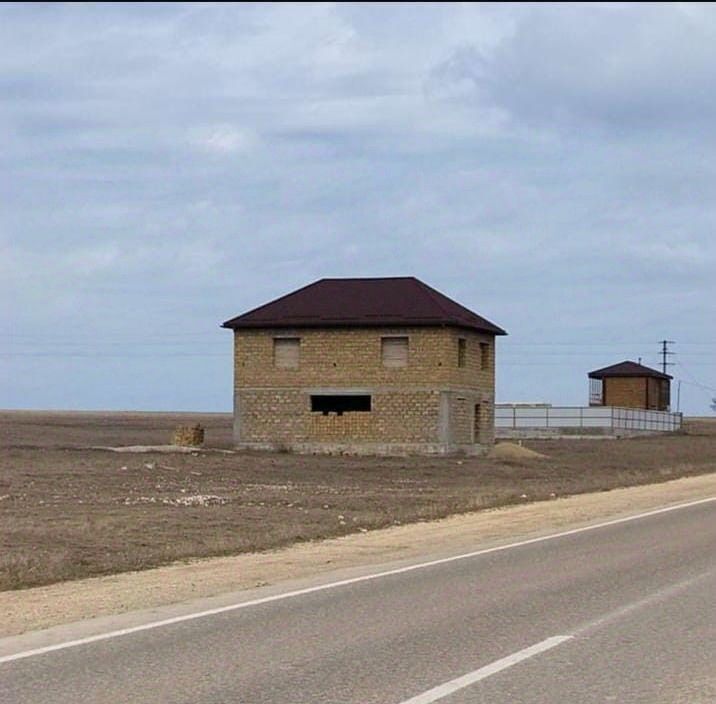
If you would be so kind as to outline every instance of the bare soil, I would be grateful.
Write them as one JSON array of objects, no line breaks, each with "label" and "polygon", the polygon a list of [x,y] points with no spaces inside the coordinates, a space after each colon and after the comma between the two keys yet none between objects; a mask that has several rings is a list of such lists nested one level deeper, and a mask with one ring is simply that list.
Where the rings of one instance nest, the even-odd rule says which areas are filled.
[{"label": "bare soil", "polygon": [[405,523],[427,521],[481,509],[655,482],[716,471],[716,436],[709,421],[701,421],[692,434],[617,440],[551,440],[526,442],[524,446],[545,456],[527,459],[465,458],[368,458],[246,453],[120,454],[86,447],[167,444],[176,425],[200,422],[206,429],[207,446],[230,448],[231,416],[220,414],[78,413],[1,412],[0,417],[0,589],[7,590],[152,567],[197,558],[269,550],[296,543],[368,531]]},{"label": "bare soil", "polygon": [[[442,520],[409,524],[319,541],[298,543],[277,550],[190,561],[146,570],[58,583],[26,589],[0,592],[0,638],[69,623],[180,604],[192,611],[207,609],[206,597],[219,597],[222,603],[235,603],[246,598],[236,592],[289,582],[296,588],[296,580],[321,580],[329,573],[332,580],[355,576],[354,570],[379,569],[388,563],[458,554],[517,540],[569,529],[665,506],[716,496],[716,472],[655,484],[611,490],[452,516]],[[108,621],[101,619],[85,624],[84,636],[109,630]],[[130,623],[112,621],[111,628],[124,627]],[[0,639],[0,655],[6,654]]]}]

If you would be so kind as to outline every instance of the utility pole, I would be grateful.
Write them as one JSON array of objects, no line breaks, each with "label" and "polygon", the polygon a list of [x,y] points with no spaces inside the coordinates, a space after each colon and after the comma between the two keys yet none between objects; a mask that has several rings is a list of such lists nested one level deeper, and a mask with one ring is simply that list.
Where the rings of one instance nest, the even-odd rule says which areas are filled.
[{"label": "utility pole", "polygon": [[681,386],[681,381],[679,378],[677,386],[677,410],[676,408],[677,413],[680,412],[680,406]]},{"label": "utility pole", "polygon": [[670,340],[660,340],[661,347],[662,367],[663,374],[667,374],[667,366],[673,366],[674,363],[668,361],[668,357],[676,354],[668,349],[668,345],[675,344],[675,342]]}]

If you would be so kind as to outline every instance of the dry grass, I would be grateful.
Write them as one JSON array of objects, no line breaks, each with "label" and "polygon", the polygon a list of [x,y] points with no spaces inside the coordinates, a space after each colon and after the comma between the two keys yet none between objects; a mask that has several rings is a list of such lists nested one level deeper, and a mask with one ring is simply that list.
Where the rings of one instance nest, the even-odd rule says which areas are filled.
[{"label": "dry grass", "polygon": [[375,458],[300,456],[288,454],[120,454],[86,449],[82,446],[166,443],[176,425],[199,422],[207,429],[207,444],[225,447],[231,443],[229,415],[0,413],[0,589],[13,589],[70,579],[150,567],[178,560],[268,549],[293,543],[508,504],[652,482],[716,470],[716,425],[705,421],[693,427],[694,435],[618,440],[533,441],[525,445],[547,456],[519,463],[487,458]]}]

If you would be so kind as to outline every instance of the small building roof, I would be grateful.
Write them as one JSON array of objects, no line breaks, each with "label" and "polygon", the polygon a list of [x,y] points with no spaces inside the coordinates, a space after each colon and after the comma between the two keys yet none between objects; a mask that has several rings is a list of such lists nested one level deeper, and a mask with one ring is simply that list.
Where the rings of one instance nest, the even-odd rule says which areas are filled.
[{"label": "small building roof", "polygon": [[414,277],[392,277],[388,278],[330,278],[322,279],[223,323],[222,327],[230,329],[292,327],[438,326],[453,326],[471,329],[495,335],[507,335],[503,329],[461,305]]},{"label": "small building roof", "polygon": [[601,379],[609,377],[652,377],[662,379],[672,379],[673,377],[656,370],[637,363],[632,361],[627,360],[620,363],[616,364],[590,372],[587,377],[595,379]]}]

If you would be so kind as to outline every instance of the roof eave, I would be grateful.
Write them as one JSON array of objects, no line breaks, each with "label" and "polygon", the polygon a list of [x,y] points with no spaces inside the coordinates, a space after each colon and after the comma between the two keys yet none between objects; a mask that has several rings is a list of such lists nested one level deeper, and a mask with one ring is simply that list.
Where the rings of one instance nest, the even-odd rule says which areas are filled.
[{"label": "roof eave", "polygon": [[593,379],[616,378],[652,378],[673,380],[673,376],[666,374],[658,373],[608,373],[590,372],[588,374],[588,378]]},{"label": "roof eave", "polygon": [[452,327],[470,330],[496,336],[507,336],[508,332],[497,326],[480,326],[462,322],[400,320],[368,321],[292,321],[288,320],[274,321],[241,321],[233,318],[221,324],[221,328],[237,330],[242,329],[260,330],[264,329],[295,328],[309,329],[330,328],[359,328],[382,327]]}]

